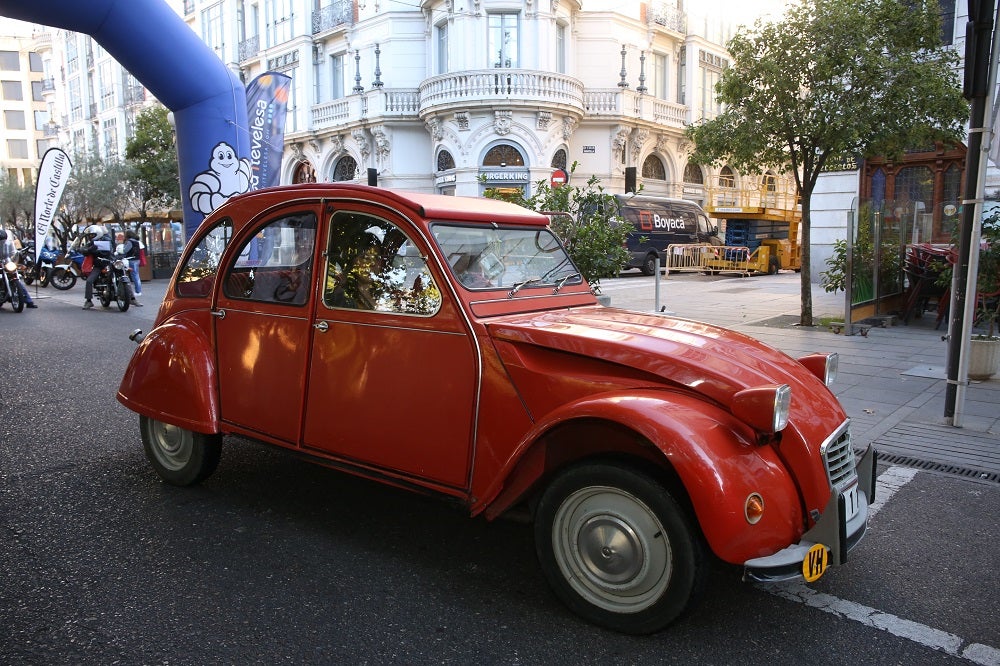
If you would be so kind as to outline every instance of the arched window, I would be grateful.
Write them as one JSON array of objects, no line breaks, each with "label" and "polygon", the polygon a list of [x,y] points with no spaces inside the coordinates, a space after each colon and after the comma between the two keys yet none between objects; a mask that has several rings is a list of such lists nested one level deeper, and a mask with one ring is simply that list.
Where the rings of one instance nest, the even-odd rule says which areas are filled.
[{"label": "arched window", "polygon": [[296,167],[293,176],[293,183],[313,183],[317,180],[315,170],[309,161],[302,161]]},{"label": "arched window", "polygon": [[514,146],[507,144],[500,144],[489,149],[483,159],[483,166],[497,166],[501,167],[510,166],[524,166],[524,160],[522,155]]},{"label": "arched window", "polygon": [[735,188],[735,175],[732,169],[728,166],[723,166],[720,171],[719,178],[719,186],[725,188]]},{"label": "arched window", "polygon": [[357,177],[358,167],[356,162],[352,156],[344,156],[338,160],[335,166],[332,180],[336,182],[355,180]]},{"label": "arched window", "polygon": [[445,150],[441,150],[438,154],[437,161],[437,171],[443,171],[457,168],[453,157],[449,151]]},{"label": "arched window", "polygon": [[657,180],[666,180],[666,173],[664,165],[661,159],[656,156],[651,154],[644,161],[642,167],[642,177]]},{"label": "arched window", "polygon": [[702,171],[701,167],[694,163],[689,161],[686,166],[684,172],[684,183],[703,185],[704,181],[703,171]]},{"label": "arched window", "polygon": [[567,170],[567,152],[563,149],[559,149],[554,153],[551,163],[551,167],[560,169]]}]

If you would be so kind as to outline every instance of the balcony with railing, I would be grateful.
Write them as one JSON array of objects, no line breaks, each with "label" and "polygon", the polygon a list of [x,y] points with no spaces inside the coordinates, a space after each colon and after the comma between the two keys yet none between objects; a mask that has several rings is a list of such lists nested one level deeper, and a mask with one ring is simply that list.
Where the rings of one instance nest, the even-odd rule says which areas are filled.
[{"label": "balcony with railing", "polygon": [[238,58],[241,63],[245,62],[257,56],[260,51],[260,38],[258,34],[254,36],[242,41],[238,45]]},{"label": "balcony with railing", "polygon": [[361,119],[372,121],[391,119],[407,119],[414,120],[418,117],[419,103],[419,92],[415,89],[388,89],[380,88],[315,105],[311,109],[312,129],[318,130],[350,125]]},{"label": "balcony with railing", "polygon": [[126,105],[136,104],[144,102],[146,98],[145,88],[142,86],[127,86],[124,90],[124,99]]},{"label": "balcony with railing", "polygon": [[658,26],[666,30],[682,34],[687,34],[687,14],[682,10],[678,8],[675,2],[654,2],[647,8],[647,23],[652,27]]},{"label": "balcony with railing", "polygon": [[330,31],[340,27],[346,27],[354,23],[354,0],[336,0],[312,13],[312,34],[316,35]]},{"label": "balcony with railing", "polygon": [[660,99],[628,89],[615,88],[613,89],[589,89],[584,94],[584,107],[588,117],[606,117],[610,119],[634,119],[647,121],[663,126],[682,128],[687,124],[689,111],[688,106]]},{"label": "balcony with railing", "polygon": [[375,88],[315,105],[310,110],[311,128],[315,130],[349,126],[363,119],[370,122],[388,118],[415,120],[441,113],[469,110],[474,107],[491,107],[509,109],[527,108],[532,110],[553,111],[575,116],[602,119],[613,122],[642,121],[659,126],[682,130],[689,121],[690,109],[685,105],[656,98],[627,88],[585,89],[580,81],[565,75],[533,70],[490,69],[449,73],[428,78],[417,89],[403,88]]},{"label": "balcony with railing", "polygon": [[556,108],[582,115],[584,110],[584,89],[581,81],[566,75],[544,71],[516,69],[488,69],[457,72],[435,76],[425,80],[419,87],[420,105],[420,115],[425,116],[442,109],[452,108],[457,109],[475,106],[503,105],[509,107]]}]

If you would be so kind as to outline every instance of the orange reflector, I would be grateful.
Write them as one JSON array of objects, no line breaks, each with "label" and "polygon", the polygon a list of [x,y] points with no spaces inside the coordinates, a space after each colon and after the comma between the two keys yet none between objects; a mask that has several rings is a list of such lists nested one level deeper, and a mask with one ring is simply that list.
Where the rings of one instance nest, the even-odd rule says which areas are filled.
[{"label": "orange reflector", "polygon": [[764,502],[761,496],[757,493],[753,493],[747,497],[745,504],[745,516],[749,524],[756,524],[762,517],[764,509]]}]

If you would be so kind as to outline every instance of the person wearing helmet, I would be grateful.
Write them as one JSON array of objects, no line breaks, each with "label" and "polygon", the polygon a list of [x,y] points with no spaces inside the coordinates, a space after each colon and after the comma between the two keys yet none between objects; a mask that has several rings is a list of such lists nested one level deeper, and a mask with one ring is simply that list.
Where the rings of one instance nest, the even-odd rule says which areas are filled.
[{"label": "person wearing helmet", "polygon": [[112,259],[112,240],[110,235],[104,227],[93,223],[85,229],[82,244],[80,248],[80,253],[93,257],[93,267],[87,278],[85,288],[85,301],[83,309],[90,309],[94,307],[92,300],[94,284],[99,277],[101,272],[98,266]]},{"label": "person wearing helmet", "polygon": [[[10,260],[16,263],[18,259],[16,245],[4,229],[0,229],[0,258],[4,261]],[[25,303],[26,307],[33,309],[38,307],[33,301],[22,280],[17,280],[16,284],[21,298]]]}]

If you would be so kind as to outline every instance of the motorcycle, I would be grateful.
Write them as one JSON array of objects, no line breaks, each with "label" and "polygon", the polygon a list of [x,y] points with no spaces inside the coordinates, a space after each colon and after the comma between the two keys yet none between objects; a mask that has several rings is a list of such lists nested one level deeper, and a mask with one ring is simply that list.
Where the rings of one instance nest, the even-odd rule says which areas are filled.
[{"label": "motorcycle", "polygon": [[25,306],[25,302],[22,297],[18,284],[21,279],[18,273],[17,264],[13,261],[8,259],[4,259],[2,269],[0,272],[0,305],[9,301],[14,311],[18,313],[22,312]]},{"label": "motorcycle", "polygon": [[112,301],[116,302],[119,311],[124,312],[128,310],[132,300],[132,291],[128,259],[117,254],[111,259],[95,257],[93,270],[100,271],[100,275],[93,285],[94,294],[100,301],[103,307],[108,308]]},{"label": "motorcycle", "polygon": [[86,277],[82,267],[84,259],[84,255],[75,249],[70,249],[67,255],[68,262],[54,266],[50,274],[50,283],[58,290],[68,290],[75,286],[77,279]]},{"label": "motorcycle", "polygon": [[58,253],[53,247],[43,246],[39,253],[37,263],[34,257],[34,242],[29,242],[18,252],[19,262],[22,266],[25,285],[30,285],[37,279],[41,287],[47,287],[51,279],[51,274],[55,267],[55,262],[58,257]]}]

